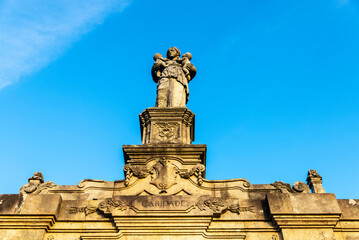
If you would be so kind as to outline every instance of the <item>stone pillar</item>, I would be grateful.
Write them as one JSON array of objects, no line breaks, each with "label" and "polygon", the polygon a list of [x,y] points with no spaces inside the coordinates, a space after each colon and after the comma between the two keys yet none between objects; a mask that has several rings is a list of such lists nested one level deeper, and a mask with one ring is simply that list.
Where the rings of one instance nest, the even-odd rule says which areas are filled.
[{"label": "stone pillar", "polygon": [[160,108],[156,107],[154,108],[148,108],[140,114],[142,144],[160,144],[164,143],[189,144],[194,140],[194,123],[195,115],[189,109],[185,108]]},{"label": "stone pillar", "polygon": [[335,240],[335,238],[333,230],[338,222],[341,215],[341,210],[334,194],[330,194],[282,193],[267,193],[267,199],[270,211],[273,221],[280,229],[284,240],[311,240],[315,239],[322,240]]}]

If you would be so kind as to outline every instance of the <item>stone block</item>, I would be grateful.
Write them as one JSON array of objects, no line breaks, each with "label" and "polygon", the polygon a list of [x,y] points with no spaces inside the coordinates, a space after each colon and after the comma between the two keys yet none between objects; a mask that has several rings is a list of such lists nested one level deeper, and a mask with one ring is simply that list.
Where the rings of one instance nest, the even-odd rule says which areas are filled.
[{"label": "stone block", "polygon": [[60,194],[40,194],[38,195],[28,195],[23,205],[20,213],[23,215],[29,214],[34,215],[52,215],[56,216],[58,213],[61,206],[62,199]]},{"label": "stone block", "polygon": [[291,214],[295,215],[304,214],[331,214],[340,215],[341,211],[335,196],[335,194],[316,194],[294,193],[268,193],[267,198],[271,214]]}]

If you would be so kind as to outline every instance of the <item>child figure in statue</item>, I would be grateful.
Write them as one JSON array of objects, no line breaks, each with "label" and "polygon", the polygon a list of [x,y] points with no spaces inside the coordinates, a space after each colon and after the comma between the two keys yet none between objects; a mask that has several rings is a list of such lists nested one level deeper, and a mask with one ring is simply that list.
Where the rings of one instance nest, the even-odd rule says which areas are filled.
[{"label": "child figure in statue", "polygon": [[163,68],[167,67],[169,65],[166,63],[167,59],[163,57],[163,55],[159,53],[155,53],[157,54],[154,54],[153,58],[155,62],[153,66],[156,70],[157,70],[156,75],[158,78],[161,76],[161,72],[160,69]]},{"label": "child figure in statue", "polygon": [[192,58],[192,54],[188,52],[182,55],[182,59],[178,59],[177,61],[182,64],[182,69],[187,79],[188,79],[192,78],[190,76],[190,70],[189,70],[192,66],[193,65],[190,61]]}]

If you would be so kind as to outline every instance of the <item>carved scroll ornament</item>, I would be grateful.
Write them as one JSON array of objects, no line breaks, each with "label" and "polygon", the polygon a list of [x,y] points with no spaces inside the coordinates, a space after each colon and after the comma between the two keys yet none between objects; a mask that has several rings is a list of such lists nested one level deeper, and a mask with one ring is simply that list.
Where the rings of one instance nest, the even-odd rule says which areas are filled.
[{"label": "carved scroll ornament", "polygon": [[229,211],[233,213],[237,213],[238,215],[242,212],[254,212],[254,206],[242,207],[239,204],[239,200],[237,199],[226,199],[215,197],[208,197],[210,198],[203,199],[197,202],[196,206],[202,211],[209,209],[209,210],[213,211],[213,213],[217,214],[217,216],[227,211]]},{"label": "carved scroll ornament", "polygon": [[303,182],[298,181],[293,184],[293,188],[289,183],[285,183],[281,181],[277,181],[271,184],[271,185],[278,189],[280,192],[285,193],[309,193],[310,191],[309,187]]},{"label": "carved scroll ornament", "polygon": [[128,208],[127,204],[124,201],[120,200],[115,200],[111,198],[107,198],[107,199],[99,203],[101,204],[98,205],[98,209],[103,212],[106,213],[110,213],[115,210],[124,211]]},{"label": "carved scroll ornament", "polygon": [[196,176],[198,185],[202,185],[203,181],[203,174],[205,170],[205,166],[201,164],[196,165],[189,171],[186,169],[180,169],[174,164],[165,157],[161,157],[156,163],[149,168],[146,166],[134,166],[130,164],[126,164],[124,167],[125,177],[125,186],[128,186],[132,177],[135,176],[139,178],[145,178],[150,175],[152,179],[151,184],[155,186],[163,193],[172,186],[176,184],[178,179],[177,176],[186,179],[190,178],[192,176]]}]

